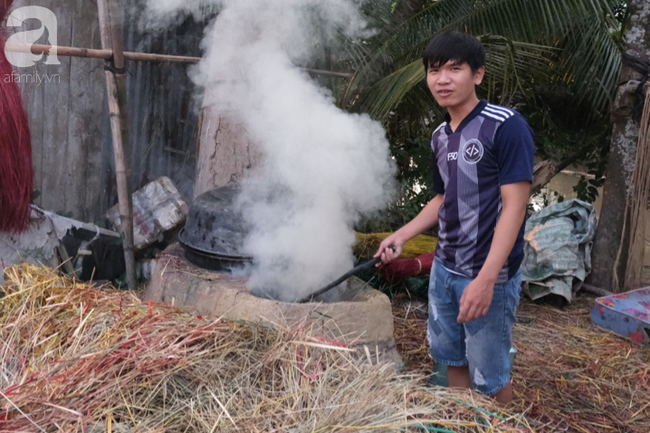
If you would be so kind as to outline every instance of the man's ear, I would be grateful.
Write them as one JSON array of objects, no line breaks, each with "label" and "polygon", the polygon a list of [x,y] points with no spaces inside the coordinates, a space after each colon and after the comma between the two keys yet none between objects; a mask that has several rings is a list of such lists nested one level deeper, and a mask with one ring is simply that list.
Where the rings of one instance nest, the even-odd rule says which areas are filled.
[{"label": "man's ear", "polygon": [[486,67],[482,66],[478,68],[474,75],[474,84],[478,86],[479,85],[481,84],[485,73],[485,68]]}]

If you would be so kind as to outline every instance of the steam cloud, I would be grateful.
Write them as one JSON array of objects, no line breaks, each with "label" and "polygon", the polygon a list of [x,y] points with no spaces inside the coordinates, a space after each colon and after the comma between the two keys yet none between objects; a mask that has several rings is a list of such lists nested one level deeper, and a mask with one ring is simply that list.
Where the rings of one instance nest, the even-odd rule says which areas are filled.
[{"label": "steam cloud", "polygon": [[[329,90],[318,87],[310,77],[295,65],[308,63],[313,54],[312,40],[316,21],[327,41],[333,43],[336,31],[352,36],[363,34],[365,24],[353,0],[214,0],[210,3],[221,11],[206,33],[203,45],[205,56],[191,74],[195,84],[206,88],[206,104],[217,104],[240,121],[263,156],[261,165],[242,184],[241,203],[246,220],[253,228],[245,243],[245,251],[256,258],[250,281],[251,289],[264,289],[274,298],[290,301],[309,294],[351,269],[355,261],[350,248],[354,241],[353,225],[361,214],[381,210],[391,198],[394,172],[383,127],[367,116],[347,113],[337,108]],[[161,18],[173,16],[180,11],[195,12],[206,3],[195,0],[150,0],[148,7]]]}]

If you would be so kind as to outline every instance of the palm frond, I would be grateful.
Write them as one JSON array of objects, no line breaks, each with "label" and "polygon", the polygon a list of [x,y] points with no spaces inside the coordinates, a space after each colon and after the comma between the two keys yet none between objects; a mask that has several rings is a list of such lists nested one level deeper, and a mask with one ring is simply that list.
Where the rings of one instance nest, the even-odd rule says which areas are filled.
[{"label": "palm frond", "polygon": [[[421,12],[392,32],[379,35],[376,42],[375,54],[371,60],[391,64],[404,61],[408,63],[421,55],[422,50],[433,36],[440,31],[452,29],[462,30],[475,35],[486,34],[497,34],[513,40],[549,45],[559,36],[566,35],[574,30],[576,22],[588,16],[593,27],[611,28],[617,26],[607,0],[440,0],[432,3]],[[379,66],[370,61],[369,68]]]},{"label": "palm frond", "polygon": [[390,111],[400,103],[406,94],[412,90],[416,85],[424,80],[425,74],[421,61],[415,61],[382,79],[376,83],[365,92],[361,93],[358,100],[353,102],[351,107],[351,111],[358,112],[367,112],[373,119],[382,119],[386,117]]},{"label": "palm frond", "polygon": [[[492,48],[494,58],[488,64],[488,82],[503,84],[497,99],[503,102],[512,98],[514,91],[524,91],[526,87],[522,80],[529,81],[540,72],[547,76],[553,75],[556,82],[569,87],[578,101],[587,100],[591,107],[592,114],[604,112],[612,96],[620,67],[620,51],[609,31],[617,26],[608,1],[604,0],[440,0],[432,3],[421,12],[391,32],[381,34],[369,42],[375,49],[358,72],[351,87],[358,91],[350,93],[356,97],[359,92],[363,95],[353,104],[349,101],[343,101],[355,110],[366,109],[375,117],[381,118],[405,97],[423,75],[423,71],[418,72],[415,65],[421,57],[422,51],[433,35],[443,30],[452,29],[463,30],[475,35],[498,35],[518,45],[517,55],[513,57],[511,52]],[[525,45],[545,48],[526,50]],[[558,51],[548,55],[552,47]],[[542,63],[530,59],[547,60]],[[496,82],[497,74],[503,74]],[[510,56],[509,63],[504,56]]]},{"label": "palm frond", "polygon": [[[549,79],[551,74],[548,70],[549,58],[556,57],[560,54],[560,50],[535,44],[514,42],[500,36],[486,35],[480,38],[486,49],[486,56],[487,68],[483,87],[491,99],[498,99],[503,103],[511,98],[518,91],[525,91],[527,87],[523,82],[531,79],[530,69],[538,71],[533,75],[538,79]],[[442,112],[435,103],[425,83],[425,72],[421,59],[418,59],[380,80],[368,88],[361,91],[357,99],[351,105],[350,110],[357,112],[366,112],[375,119],[383,119],[403,101],[415,88],[419,88],[418,97],[424,99],[428,107],[434,107],[440,113]]]}]

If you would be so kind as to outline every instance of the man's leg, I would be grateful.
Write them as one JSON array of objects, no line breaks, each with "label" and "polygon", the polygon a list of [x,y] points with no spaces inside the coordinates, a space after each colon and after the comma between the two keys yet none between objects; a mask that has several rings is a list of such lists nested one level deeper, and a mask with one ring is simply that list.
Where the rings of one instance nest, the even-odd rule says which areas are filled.
[{"label": "man's leg", "polygon": [[447,381],[449,387],[469,388],[471,384],[466,356],[465,335],[463,326],[456,321],[459,313],[459,306],[458,301],[450,286],[455,276],[434,260],[431,273],[429,291],[428,337],[431,356],[436,362],[447,366]]},{"label": "man's leg", "polygon": [[[472,387],[469,370],[469,366],[458,367],[448,366],[448,384],[449,388],[471,389]],[[513,399],[512,382],[509,382],[507,385],[492,396],[500,405],[504,406],[510,403]]]},{"label": "man's leg", "polygon": [[512,384],[512,380],[506,386],[493,395],[493,397],[500,405],[504,406],[512,402],[513,397]]},{"label": "man's leg", "polygon": [[495,284],[492,302],[486,315],[464,325],[467,338],[467,350],[470,376],[473,384],[479,391],[492,397],[500,404],[504,405],[512,402],[513,394],[510,373],[510,367],[509,354],[511,346],[511,332],[516,319],[515,313],[519,302],[520,282],[520,271],[507,283]]},{"label": "man's leg", "polygon": [[454,388],[471,389],[472,385],[468,366],[455,367],[453,366],[447,366],[447,372],[448,384],[449,388]]}]

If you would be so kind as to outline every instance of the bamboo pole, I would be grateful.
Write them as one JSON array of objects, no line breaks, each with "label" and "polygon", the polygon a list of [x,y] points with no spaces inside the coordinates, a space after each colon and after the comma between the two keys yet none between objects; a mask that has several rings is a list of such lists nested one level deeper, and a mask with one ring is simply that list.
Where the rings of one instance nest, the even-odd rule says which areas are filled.
[{"label": "bamboo pole", "polygon": [[[136,290],[136,277],[134,245],[132,201],[128,181],[128,164],[124,149],[124,144],[128,139],[128,132],[126,128],[126,100],[125,87],[121,85],[122,77],[117,77],[115,73],[107,69],[105,71],[108,103],[115,162],[115,170],[118,195],[118,205],[120,216],[120,232],[122,236],[126,267],[127,283],[130,290]],[[107,1],[113,2],[116,0],[97,0],[102,49],[111,51],[115,60],[121,62],[121,65],[115,64],[116,68],[124,68],[124,57],[122,53],[121,26],[116,23],[111,23],[111,18]]]},{"label": "bamboo pole", "polygon": [[[10,43],[5,46],[7,51],[48,55],[51,49],[56,48],[58,56],[71,57],[105,59],[110,59],[113,55],[112,49],[96,49],[38,44],[29,45],[25,44]],[[124,60],[135,61],[166,62],[196,64],[202,59],[199,57],[181,56],[143,53],[123,51]],[[347,78],[351,78],[354,74],[350,73],[330,71],[307,68],[300,68],[311,74]]]},{"label": "bamboo pole", "polygon": [[[8,51],[48,55],[53,48],[56,48],[58,56],[103,59],[110,59],[113,55],[113,51],[109,49],[96,49],[38,44],[31,45],[14,43],[10,43],[5,46]],[[124,51],[123,54],[124,59],[134,61],[170,62],[183,63],[197,63],[202,59],[198,57],[181,56],[141,53]]]},{"label": "bamboo pole", "polygon": [[128,123],[128,111],[125,62],[123,51],[123,26],[124,16],[116,0],[105,0],[103,4],[103,8],[107,9],[104,13],[108,14],[107,22],[110,29],[110,44],[113,54],[113,66],[117,70],[113,71],[116,83],[118,102],[120,110],[122,137],[125,159],[125,166],[127,170],[127,179],[130,179],[130,145]]}]

